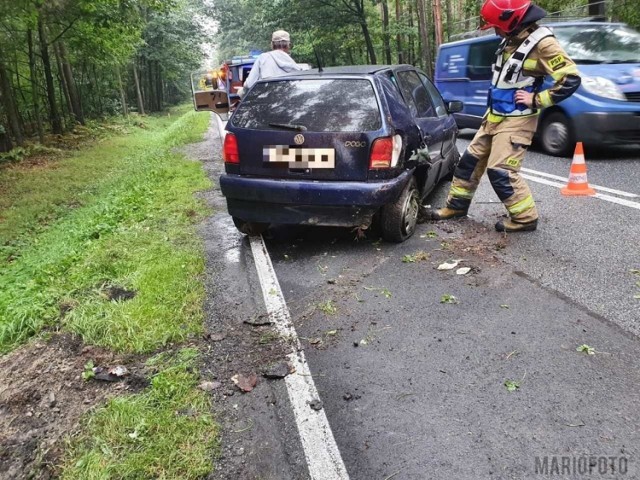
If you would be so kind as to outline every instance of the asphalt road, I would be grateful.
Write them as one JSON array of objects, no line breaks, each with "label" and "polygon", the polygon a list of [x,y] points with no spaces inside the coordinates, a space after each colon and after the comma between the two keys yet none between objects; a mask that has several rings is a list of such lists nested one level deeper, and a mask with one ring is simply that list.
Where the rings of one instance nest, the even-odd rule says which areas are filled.
[{"label": "asphalt road", "polygon": [[[640,458],[639,368],[640,341],[628,332],[640,333],[640,300],[632,298],[640,291],[630,270],[639,268],[640,210],[592,198],[563,198],[557,187],[530,182],[543,217],[537,233],[504,236],[493,231],[493,224],[505,212],[486,180],[478,191],[470,220],[421,225],[413,238],[401,245],[379,243],[373,231],[365,241],[355,241],[353,233],[337,229],[275,229],[268,246],[303,344],[351,479],[435,479],[536,478],[535,458],[590,455],[623,456],[634,469]],[[611,152],[617,158],[587,156],[590,183],[640,195],[640,188],[633,183],[640,150]],[[550,157],[533,150],[525,163],[529,169],[567,177],[570,160]],[[476,271],[466,277],[436,270],[437,265],[453,257]],[[448,187],[443,184],[429,200],[439,206]],[[601,352],[591,356],[575,351],[583,343]],[[508,392],[504,384],[508,379],[522,382],[517,392]],[[421,251],[430,257],[422,261],[402,262],[405,255],[416,257]],[[590,475],[564,478],[621,478],[592,471]],[[440,304],[444,294],[455,295],[459,304]],[[472,136],[464,131],[459,144],[462,151]]]},{"label": "asphalt road", "polygon": [[[469,219],[420,226],[413,238],[400,245],[381,242],[373,229],[365,239],[356,240],[355,233],[345,229],[277,227],[271,231],[266,244],[336,440],[351,479],[518,479],[547,478],[536,470],[536,459],[551,466],[563,456],[575,462],[573,470],[556,473],[555,478],[640,478],[640,371],[637,367],[640,354],[640,300],[632,298],[640,292],[633,269],[640,269],[640,210],[594,198],[563,198],[556,187],[530,181],[542,218],[538,232],[506,236],[493,231],[493,223],[505,212],[485,180],[479,190]],[[242,459],[234,478],[301,478],[300,447],[292,440],[291,421],[280,387],[273,383],[273,393],[243,397],[233,410],[240,419],[250,416],[262,429],[246,432],[250,450],[264,453]],[[213,329],[229,325],[238,330],[245,315],[261,308],[248,242],[232,230],[230,219],[218,210],[207,236],[216,285],[224,285],[224,294],[211,293],[209,322]],[[640,149],[587,154],[590,183],[639,195],[640,188],[633,184],[640,161]],[[566,178],[570,161],[531,151],[524,167]],[[473,269],[466,275],[437,270],[437,266],[452,258]],[[615,470],[598,473],[599,457],[614,457]],[[263,395],[278,398],[276,416],[261,404]],[[427,200],[438,206],[447,193],[445,183]],[[472,137],[464,131],[458,143],[461,151]],[[592,355],[576,350],[583,343],[593,348]],[[219,324],[220,311],[218,304],[226,304],[223,324]],[[454,303],[442,303],[444,296],[455,297]],[[618,470],[622,462],[627,473]]]},{"label": "asphalt road", "polygon": [[[522,235],[517,249],[506,250],[503,257],[505,261],[539,281],[632,332],[640,336],[640,300],[634,298],[640,291],[636,283],[640,278],[630,272],[640,268],[640,147],[585,152],[589,183],[636,195],[636,198],[610,194],[614,198],[628,199],[635,204],[635,208],[608,202],[598,198],[562,197],[558,188],[528,180],[541,215],[539,231],[531,235]],[[504,211],[500,203],[488,203],[498,200],[485,178],[476,198],[476,203],[471,212],[474,220],[488,226]],[[568,178],[571,160],[548,156],[534,149],[526,157],[524,168]],[[458,143],[461,151],[467,146],[473,135],[474,130],[464,130]],[[529,174],[536,178],[547,179],[537,174]]]}]

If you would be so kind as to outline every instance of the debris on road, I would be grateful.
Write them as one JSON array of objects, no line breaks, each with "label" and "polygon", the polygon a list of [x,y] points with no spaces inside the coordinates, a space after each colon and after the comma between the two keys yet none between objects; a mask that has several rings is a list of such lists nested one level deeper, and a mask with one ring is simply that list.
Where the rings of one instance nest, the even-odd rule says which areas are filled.
[{"label": "debris on road", "polygon": [[451,270],[458,266],[459,263],[463,261],[462,259],[458,259],[456,260],[452,260],[445,262],[441,264],[437,267],[437,270],[444,271]]},{"label": "debris on road", "polygon": [[310,400],[309,405],[313,410],[318,411],[322,409],[323,407],[323,402],[319,399],[315,399],[311,401]]},{"label": "debris on road", "polygon": [[514,392],[518,389],[520,388],[520,383],[519,381],[509,380],[505,380],[504,385],[509,392]]},{"label": "debris on road", "polygon": [[248,324],[252,326],[265,326],[270,325],[273,323],[272,321],[267,314],[263,314],[244,320],[244,323]]},{"label": "debris on road", "polygon": [[471,267],[464,267],[457,269],[456,272],[457,275],[465,275],[471,271],[472,270]]},{"label": "debris on road", "polygon": [[459,303],[457,298],[453,295],[449,294],[444,294],[441,296],[440,303],[452,304],[456,304]]},{"label": "debris on road", "polygon": [[214,342],[218,342],[224,340],[226,334],[222,333],[206,333],[204,336],[205,339]]},{"label": "debris on road", "polygon": [[218,388],[222,385],[221,382],[215,381],[204,381],[198,385],[198,388],[206,392],[210,392]]},{"label": "debris on road", "polygon": [[283,378],[292,373],[294,370],[288,362],[284,361],[280,361],[267,366],[263,372],[263,376],[267,378],[274,379],[279,379]]},{"label": "debris on road", "polygon": [[92,379],[109,382],[116,382],[121,380],[129,374],[129,372],[127,368],[121,365],[106,368],[100,367],[94,367],[92,360],[85,365],[85,369],[82,375],[83,379],[87,380]]},{"label": "debris on road", "polygon": [[257,384],[257,374],[253,373],[248,375],[238,374],[234,375],[231,379],[232,381],[242,392],[246,393],[250,392],[254,389]]},{"label": "debris on road", "polygon": [[578,346],[576,349],[576,351],[581,352],[583,352],[589,355],[595,355],[596,352],[594,348],[586,344],[585,344]]}]

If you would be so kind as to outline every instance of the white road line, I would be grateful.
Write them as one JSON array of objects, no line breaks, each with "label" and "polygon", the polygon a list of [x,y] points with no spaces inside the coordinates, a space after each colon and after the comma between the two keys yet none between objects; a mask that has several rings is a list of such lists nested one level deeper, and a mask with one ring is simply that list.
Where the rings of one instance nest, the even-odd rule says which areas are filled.
[{"label": "white road line", "polygon": [[[625,197],[630,198],[640,198],[640,195],[623,191],[601,186],[592,184],[590,184],[591,187],[601,191],[611,193],[616,195]],[[568,182],[568,178],[531,169],[525,168],[523,167],[521,170],[522,172],[534,174],[538,176],[554,179],[566,182]]]},{"label": "white road line", "polygon": [[[599,193],[595,193],[594,197],[610,202],[636,209],[640,210],[640,203]],[[524,173],[521,173],[522,177],[531,181],[555,187],[562,188],[566,186],[566,184],[556,182]],[[595,188],[593,185],[589,185]]]},{"label": "white road line", "polygon": [[291,365],[295,367],[295,373],[284,378],[311,478],[315,480],[348,480],[349,477],[334,438],[325,413],[323,409],[315,410],[310,407],[310,402],[319,400],[319,396],[294,327],[273,266],[262,237],[251,236],[250,242],[267,311],[280,334],[289,338],[295,350],[288,355]]}]

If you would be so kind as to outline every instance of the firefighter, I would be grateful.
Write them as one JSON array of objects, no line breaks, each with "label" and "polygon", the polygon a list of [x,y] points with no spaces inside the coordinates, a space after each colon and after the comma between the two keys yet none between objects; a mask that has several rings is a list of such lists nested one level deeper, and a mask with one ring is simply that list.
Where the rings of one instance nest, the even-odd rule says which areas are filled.
[{"label": "firefighter", "polygon": [[[530,189],[519,172],[527,150],[531,144],[538,122],[539,111],[563,101],[574,93],[581,83],[577,67],[558,43],[551,30],[536,23],[546,16],[546,12],[529,0],[485,0],[480,12],[484,23],[482,29],[492,28],[503,39],[498,49],[488,99],[488,108],[480,128],[457,165],[445,208],[426,210],[426,219],[439,220],[466,216],[475,191],[485,170],[494,190],[507,209],[508,217],[496,223],[495,228],[501,232],[533,231],[537,228],[538,214]],[[542,90],[543,79],[549,74],[554,82],[550,88]]]}]

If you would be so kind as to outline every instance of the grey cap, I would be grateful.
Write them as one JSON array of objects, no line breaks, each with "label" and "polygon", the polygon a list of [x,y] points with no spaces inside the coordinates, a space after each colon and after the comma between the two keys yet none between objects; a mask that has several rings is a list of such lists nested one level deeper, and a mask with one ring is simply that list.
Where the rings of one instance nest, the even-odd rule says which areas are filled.
[{"label": "grey cap", "polygon": [[271,41],[274,42],[290,42],[290,37],[289,33],[283,30],[278,30],[274,32],[273,32]]}]

